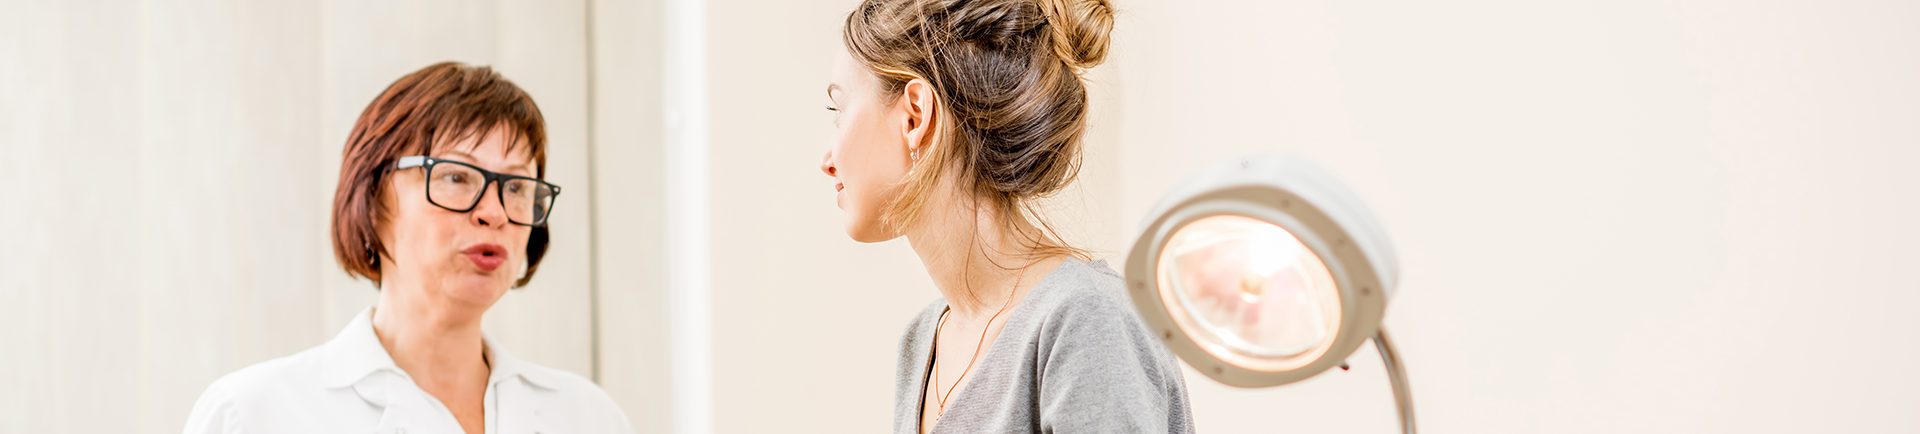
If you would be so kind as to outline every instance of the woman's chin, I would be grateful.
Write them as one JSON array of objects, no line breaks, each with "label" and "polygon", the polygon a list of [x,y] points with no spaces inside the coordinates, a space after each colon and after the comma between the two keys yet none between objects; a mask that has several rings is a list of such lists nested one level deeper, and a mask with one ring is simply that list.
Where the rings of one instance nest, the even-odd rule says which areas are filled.
[{"label": "woman's chin", "polygon": [[450,300],[461,304],[484,309],[489,307],[493,304],[505,293],[511,282],[506,282],[489,275],[470,275],[461,277],[449,282],[442,286],[443,296]]},{"label": "woman's chin", "polygon": [[867,243],[878,243],[888,241],[898,237],[898,234],[882,229],[877,223],[869,222],[864,223],[856,221],[849,223],[846,229],[847,235],[856,242]]},{"label": "woman's chin", "polygon": [[842,207],[842,215],[844,219],[844,231],[849,238],[859,243],[876,243],[890,240],[897,236],[889,235],[883,228],[882,219],[873,211],[859,203],[850,203]]}]

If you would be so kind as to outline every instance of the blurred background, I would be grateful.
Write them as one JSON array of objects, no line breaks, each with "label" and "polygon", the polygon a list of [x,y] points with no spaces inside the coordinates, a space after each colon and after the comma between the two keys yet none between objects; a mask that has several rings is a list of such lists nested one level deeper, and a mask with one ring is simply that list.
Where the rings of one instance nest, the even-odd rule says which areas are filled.
[{"label": "blurred background", "polygon": [[[324,342],[375,296],[370,283],[348,279],[332,260],[326,225],[343,142],[357,114],[392,79],[441,59],[492,65],[533,94],[549,120],[551,180],[567,187],[554,216],[554,247],[531,286],[511,292],[488,317],[489,333],[518,356],[596,379],[643,432],[882,432],[889,427],[896,345],[906,321],[937,294],[905,242],[862,245],[846,239],[829,180],[816,170],[833,128],[823,92],[850,0],[5,1],[0,11],[0,227],[0,433],[177,433],[201,388],[223,373]],[[1118,265],[1144,215],[1175,182],[1216,160],[1275,151],[1303,154],[1347,180],[1379,214],[1402,256],[1402,285],[1386,316],[1410,372],[1421,428],[1428,433],[1920,432],[1920,274],[1920,227],[1920,2],[1777,0],[1119,1],[1112,56],[1090,74],[1095,113],[1080,183],[1048,204],[1072,239]],[[1363,347],[1351,367],[1273,390],[1235,390],[1188,371],[1197,423],[1202,432],[1392,432],[1393,403],[1377,356]]]}]

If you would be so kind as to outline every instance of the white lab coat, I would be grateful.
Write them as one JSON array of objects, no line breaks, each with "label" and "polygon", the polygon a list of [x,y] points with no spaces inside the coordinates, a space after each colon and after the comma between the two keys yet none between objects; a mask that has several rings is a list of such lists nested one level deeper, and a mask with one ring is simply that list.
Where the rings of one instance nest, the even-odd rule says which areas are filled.
[{"label": "white lab coat", "polygon": [[[253,365],[222,377],[210,385],[196,403],[183,432],[187,434],[302,433],[458,434],[462,432],[456,420],[440,401],[416,386],[407,373],[399,369],[379,342],[371,325],[371,309],[363,310],[343,331],[326,343],[303,352]],[[485,430],[487,434],[558,433],[629,433],[633,432],[623,413],[595,383],[577,375],[514,359],[488,339],[485,346],[491,370],[484,398]]]}]

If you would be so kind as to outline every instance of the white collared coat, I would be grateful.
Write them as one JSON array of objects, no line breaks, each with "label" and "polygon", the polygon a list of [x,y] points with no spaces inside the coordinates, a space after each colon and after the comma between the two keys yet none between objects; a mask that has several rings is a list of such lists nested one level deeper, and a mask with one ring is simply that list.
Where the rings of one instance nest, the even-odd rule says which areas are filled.
[{"label": "white collared coat", "polygon": [[[463,432],[450,412],[441,402],[415,385],[407,373],[398,368],[379,342],[371,324],[371,308],[363,311],[332,340],[303,352],[253,365],[223,376],[210,385],[196,403],[183,432],[187,434],[300,433],[455,434]],[[491,370],[484,398],[485,432],[491,434],[632,433],[630,425],[617,405],[594,383],[578,375],[514,359],[488,339],[485,346]]]}]

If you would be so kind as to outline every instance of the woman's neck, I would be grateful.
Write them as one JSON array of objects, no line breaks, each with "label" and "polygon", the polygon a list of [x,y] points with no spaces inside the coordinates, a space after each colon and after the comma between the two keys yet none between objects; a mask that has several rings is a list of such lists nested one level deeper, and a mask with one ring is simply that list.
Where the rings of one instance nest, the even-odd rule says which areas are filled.
[{"label": "woman's neck", "polygon": [[484,344],[479,313],[461,312],[435,307],[442,304],[422,299],[428,292],[415,288],[383,286],[372,320],[377,337],[396,365],[424,387],[465,383],[479,377],[483,385],[489,369],[484,357]]},{"label": "woman's neck", "polygon": [[928,209],[940,209],[949,211],[924,213],[905,233],[909,243],[922,260],[932,279],[952,310],[951,314],[963,319],[984,320],[1023,295],[1038,280],[1035,272],[1049,269],[1060,259],[1038,257],[1028,240],[1037,239],[1032,227],[1017,221],[1007,225],[1003,219],[1012,218],[989,208],[975,207],[963,202],[956,206],[930,203]]}]

